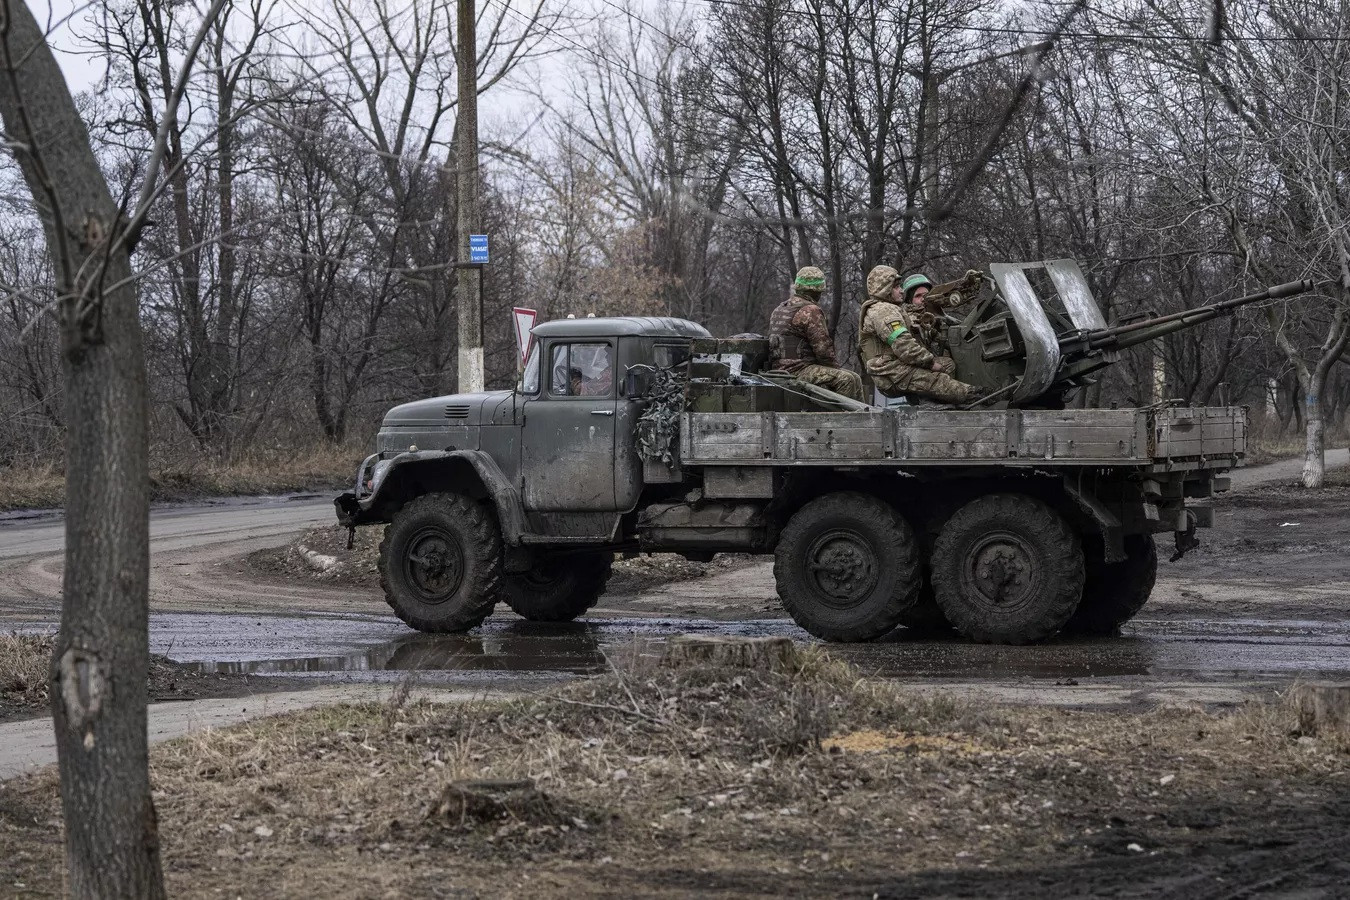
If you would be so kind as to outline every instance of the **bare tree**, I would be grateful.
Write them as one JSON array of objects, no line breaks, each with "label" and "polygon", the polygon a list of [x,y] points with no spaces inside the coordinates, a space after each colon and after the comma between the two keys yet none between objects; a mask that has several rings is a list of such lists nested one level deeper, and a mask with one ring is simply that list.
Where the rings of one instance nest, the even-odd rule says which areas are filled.
[{"label": "bare tree", "polygon": [[[621,214],[622,224],[640,229],[646,243],[645,256],[657,273],[654,279],[665,312],[703,320],[713,312],[709,278],[716,221],[698,211],[720,212],[727,199],[737,151],[724,136],[726,123],[706,101],[712,80],[689,13],[662,8],[654,22],[616,3],[614,9],[629,12],[618,26],[602,26],[587,49],[571,85],[572,105],[562,117],[554,143],[561,152],[583,154],[593,169],[601,201]],[[545,184],[553,183],[550,158],[535,161],[535,177]],[[617,265],[616,246],[606,239],[599,246],[608,266]]]},{"label": "bare tree", "polygon": [[[239,267],[235,248],[241,241],[235,195],[239,169],[241,120],[264,99],[250,93],[251,58],[266,32],[267,7],[259,0],[228,2],[210,34],[204,51],[211,65],[189,93],[193,113],[168,123],[165,157],[166,190],[158,212],[170,226],[147,235],[145,253],[163,262],[164,276],[147,284],[155,309],[172,330],[183,394],[175,409],[184,426],[203,448],[216,443],[227,431],[238,400],[237,344],[245,326],[239,320],[251,269]],[[112,84],[126,92],[125,108],[106,126],[112,138],[126,143],[140,159],[156,139],[175,90],[175,65],[199,26],[198,12],[189,4],[166,4],[149,0],[108,3],[93,42],[108,63]]]},{"label": "bare tree", "polygon": [[[78,898],[164,896],[156,820],[148,779],[146,721],[148,657],[148,486],[147,395],[131,252],[143,227],[164,145],[161,139],[148,167],[146,188],[129,215],[114,202],[60,68],[30,10],[18,0],[0,1],[0,118],[42,221],[54,267],[69,436],[67,446],[66,544],[62,620],[52,662],[52,704],[61,779],[69,889]],[[163,115],[173,119],[191,64],[224,0],[217,0],[188,51]]]},{"label": "bare tree", "polygon": [[[1306,443],[1303,485],[1320,487],[1325,477],[1326,390],[1330,376],[1350,345],[1350,209],[1345,199],[1344,182],[1350,163],[1343,135],[1350,129],[1350,5],[1343,0],[1300,0],[1282,7],[1230,9],[1219,27],[1224,42],[1204,51],[1178,51],[1176,42],[1163,42],[1153,56],[1172,71],[1185,74],[1208,101],[1190,109],[1164,104],[1173,119],[1204,113],[1216,138],[1198,148],[1174,146],[1174,156],[1195,161],[1189,173],[1200,203],[1220,213],[1236,250],[1261,281],[1283,282],[1291,269],[1323,283],[1322,303],[1266,308],[1273,341],[1292,368],[1304,397]],[[1174,0],[1147,0],[1152,34],[1185,35],[1189,26],[1188,9]]]},{"label": "bare tree", "polygon": [[60,360],[54,325],[42,311],[51,305],[51,266],[39,226],[32,217],[31,207],[6,210],[8,221],[0,230],[0,360],[0,465],[16,462],[25,455],[36,460],[60,447],[59,437],[64,428],[61,394]]},{"label": "bare tree", "polygon": [[[450,201],[456,172],[450,147],[456,105],[454,27],[454,0],[415,0],[407,4],[378,0],[367,3],[332,0],[328,17],[310,22],[318,37],[318,52],[300,46],[301,80],[318,87],[345,118],[357,144],[378,162],[386,208],[364,219],[372,237],[384,250],[388,268],[404,280],[411,308],[397,311],[413,324],[408,330],[414,355],[411,365],[425,391],[448,390],[455,355],[457,310],[450,270],[458,243],[454,232],[455,210]],[[478,90],[480,94],[505,81],[524,62],[544,53],[543,36],[560,26],[566,16],[536,0],[525,3],[508,2],[482,5],[478,27]]]},{"label": "bare tree", "polygon": [[354,145],[352,133],[322,96],[289,112],[275,113],[283,125],[270,130],[268,167],[275,185],[278,226],[274,233],[281,252],[273,270],[280,283],[293,288],[298,304],[297,327],[308,350],[308,388],[319,425],[327,439],[338,444],[345,440],[353,406],[376,355],[394,351],[390,342],[381,340],[383,320],[390,306],[400,296],[401,279],[388,267],[385,250],[373,243],[364,224],[378,214],[380,178],[376,162]]}]

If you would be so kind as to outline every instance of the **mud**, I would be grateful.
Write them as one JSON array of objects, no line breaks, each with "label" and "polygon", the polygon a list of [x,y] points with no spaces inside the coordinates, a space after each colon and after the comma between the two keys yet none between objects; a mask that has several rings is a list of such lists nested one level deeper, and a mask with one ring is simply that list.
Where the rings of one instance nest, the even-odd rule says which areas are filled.
[{"label": "mud", "polygon": [[[244,670],[234,672],[218,671],[195,664],[183,664],[154,652],[149,663],[148,698],[149,703],[182,702],[206,699],[246,697],[268,692],[290,690],[308,686],[306,682],[293,677],[262,678]],[[51,713],[45,690],[23,695],[0,693],[0,724],[47,716]],[[50,658],[50,641],[43,653]]]},{"label": "mud", "polygon": [[[350,538],[347,529],[336,525],[327,525],[307,531],[285,546],[268,548],[249,554],[246,560],[249,569],[271,579],[283,579],[307,584],[338,583],[348,586],[377,589],[379,585],[378,554],[384,528],[379,526],[359,528]],[[685,582],[744,567],[757,560],[748,554],[721,553],[709,562],[692,561],[671,552],[618,558],[614,562],[607,593],[612,597],[625,597],[671,584]],[[306,550],[333,559],[331,568],[317,569],[304,554]]]},{"label": "mud", "polygon": [[[1192,615],[1199,609],[1228,616],[1273,616],[1318,620],[1337,620],[1350,617],[1350,477],[1342,469],[1327,487],[1311,491],[1278,483],[1253,487],[1224,497],[1215,502],[1215,527],[1202,534],[1202,547],[1175,563],[1160,563],[1160,590],[1146,608],[1145,616],[1168,619]],[[1159,550],[1171,552],[1170,542],[1159,541]]]}]

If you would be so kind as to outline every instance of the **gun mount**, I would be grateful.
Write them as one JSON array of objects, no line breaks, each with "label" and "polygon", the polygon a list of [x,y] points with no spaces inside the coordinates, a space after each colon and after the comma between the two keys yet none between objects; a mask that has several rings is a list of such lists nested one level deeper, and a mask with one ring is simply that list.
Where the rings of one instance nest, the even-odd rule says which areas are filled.
[{"label": "gun mount", "polygon": [[[1209,321],[1260,301],[1287,298],[1311,290],[1314,284],[1306,279],[1275,286],[1260,292],[1172,314],[1133,319],[1109,327],[1079,266],[1071,258],[1037,262],[990,265],[992,290],[984,290],[972,310],[961,318],[946,314],[945,342],[956,364],[956,378],[997,393],[1012,406],[1027,408],[1062,408],[1070,391],[1092,383],[1091,374],[1118,361],[1121,351]],[[1027,275],[1041,269],[1057,295],[1062,311],[1039,296]]]}]

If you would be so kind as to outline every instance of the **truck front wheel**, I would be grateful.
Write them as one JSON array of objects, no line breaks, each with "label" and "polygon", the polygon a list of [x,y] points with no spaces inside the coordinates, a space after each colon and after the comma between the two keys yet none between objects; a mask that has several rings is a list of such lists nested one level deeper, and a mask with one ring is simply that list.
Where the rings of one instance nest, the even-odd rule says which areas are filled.
[{"label": "truck front wheel", "polygon": [[985,643],[1022,644],[1045,640],[1063,627],[1078,606],[1084,587],[1084,557],[1079,539],[1062,517],[1043,502],[1022,494],[995,494],[976,498],[957,511],[942,528],[932,555],[932,578],[937,601],[953,628],[971,639]]},{"label": "truck front wheel", "polygon": [[923,580],[919,551],[910,526],[890,505],[871,495],[855,492],[840,492],[819,497],[802,507],[790,520],[781,533],[775,553],[774,573],[781,602],[797,624],[813,635],[827,641],[849,642],[868,641],[890,632],[918,599]]},{"label": "truck front wheel", "polygon": [[1158,565],[1156,546],[1151,535],[1127,535],[1124,540],[1125,560],[1108,564],[1099,557],[1089,560],[1082,602],[1065,627],[1066,632],[1083,635],[1105,635],[1115,633],[1121,625],[1136,615],[1148,600],[1155,585]]},{"label": "truck front wheel", "polygon": [[592,608],[603,594],[610,575],[613,559],[613,553],[587,553],[543,558],[527,572],[504,575],[500,590],[501,597],[517,614],[530,621],[549,622],[572,621]]},{"label": "truck front wheel", "polygon": [[493,610],[502,573],[502,544],[494,514],[486,506],[456,494],[434,493],[415,498],[401,509],[387,528],[380,547],[379,570],[386,599],[398,617],[418,631],[447,633],[464,632],[481,624]]}]

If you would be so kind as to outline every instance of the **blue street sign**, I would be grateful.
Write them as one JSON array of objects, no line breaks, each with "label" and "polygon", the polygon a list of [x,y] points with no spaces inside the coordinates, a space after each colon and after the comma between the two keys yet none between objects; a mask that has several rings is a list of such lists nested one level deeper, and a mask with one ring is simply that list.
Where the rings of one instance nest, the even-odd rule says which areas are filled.
[{"label": "blue street sign", "polygon": [[487,264],[489,260],[488,235],[484,234],[471,234],[469,237],[470,263],[475,264]]}]

